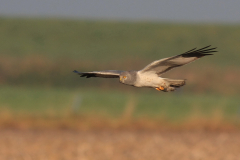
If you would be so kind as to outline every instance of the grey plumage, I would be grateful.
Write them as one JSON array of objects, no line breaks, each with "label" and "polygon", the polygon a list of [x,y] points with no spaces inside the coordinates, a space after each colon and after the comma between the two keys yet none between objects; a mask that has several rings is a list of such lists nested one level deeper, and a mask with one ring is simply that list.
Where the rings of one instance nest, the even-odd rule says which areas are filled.
[{"label": "grey plumage", "polygon": [[85,78],[95,77],[110,78],[119,78],[120,73],[124,72],[123,71],[115,70],[110,70],[100,71],[84,72],[79,72],[75,70],[72,72],[79,74],[81,78],[82,77],[87,77]]},{"label": "grey plumage", "polygon": [[[123,77],[122,79],[124,80],[120,81],[123,83],[124,81],[124,84],[133,85],[134,86],[137,80],[137,71],[125,71],[121,73],[120,76],[121,77]],[[123,78],[125,77],[126,75],[126,78]]]},{"label": "grey plumage", "polygon": [[213,49],[217,49],[215,48],[208,48],[211,46],[208,46],[197,50],[195,48],[184,53],[179,55],[167,58],[162,59],[155,61],[148,65],[143,69],[142,68],[141,72],[155,72],[159,76],[165,72],[169,71],[170,69],[184,65],[194,61],[204,56],[211,55],[213,55],[208,53],[218,52]]},{"label": "grey plumage", "polygon": [[214,48],[210,48],[210,46],[207,46],[198,50],[195,48],[184,53],[179,55],[154,61],[145,67],[141,70],[137,71],[127,71],[111,70],[101,71],[83,72],[79,72],[75,70],[73,72],[78,74],[82,77],[90,78],[91,77],[114,78],[120,78],[120,82],[124,84],[131,85],[132,85],[136,87],[152,87],[158,90],[164,91],[166,92],[170,91],[174,91],[175,89],[184,85],[185,85],[185,80],[178,80],[163,78],[160,77],[162,74],[176,67],[179,67],[194,61],[204,56],[211,55],[213,55],[209,53],[218,52]]}]

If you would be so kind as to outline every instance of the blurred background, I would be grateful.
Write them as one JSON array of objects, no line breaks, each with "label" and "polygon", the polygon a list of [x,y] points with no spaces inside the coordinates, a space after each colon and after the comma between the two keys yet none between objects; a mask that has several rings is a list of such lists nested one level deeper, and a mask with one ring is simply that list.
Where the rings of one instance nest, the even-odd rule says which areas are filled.
[{"label": "blurred background", "polygon": [[[240,90],[240,53],[240,1],[236,0],[225,1],[213,0],[192,1],[188,0],[159,1],[155,0],[145,1],[141,0],[125,1],[90,0],[86,1],[46,0],[39,1],[35,0],[10,1],[4,0],[0,2],[0,116],[0,129],[75,129],[79,130],[114,129],[158,130],[171,129],[239,129],[240,121],[240,102],[239,98]],[[217,47],[217,52],[213,56],[205,57],[191,64],[172,70],[162,77],[187,79],[187,85],[174,92],[166,93],[147,88],[136,88],[120,84],[118,79],[80,78],[71,71],[76,70],[82,71],[103,70],[138,70],[155,60],[183,53],[195,47],[201,48],[207,46]]]}]

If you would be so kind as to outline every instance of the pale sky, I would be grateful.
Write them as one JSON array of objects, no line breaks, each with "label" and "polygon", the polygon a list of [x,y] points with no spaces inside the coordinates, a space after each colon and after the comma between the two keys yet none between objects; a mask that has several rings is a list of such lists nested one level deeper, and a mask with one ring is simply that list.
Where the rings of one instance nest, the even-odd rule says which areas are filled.
[{"label": "pale sky", "polygon": [[240,23],[240,0],[0,0],[0,17],[4,17],[8,16],[13,17],[51,17],[62,18],[85,19],[129,20],[152,21],[188,22],[209,22],[232,23]]}]

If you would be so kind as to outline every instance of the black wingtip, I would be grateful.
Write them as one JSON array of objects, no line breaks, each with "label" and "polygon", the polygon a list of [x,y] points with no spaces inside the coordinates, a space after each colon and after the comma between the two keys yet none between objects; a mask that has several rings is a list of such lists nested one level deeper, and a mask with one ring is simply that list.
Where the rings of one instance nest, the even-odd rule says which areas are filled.
[{"label": "black wingtip", "polygon": [[196,57],[198,58],[209,55],[214,55],[209,53],[217,52],[219,51],[214,50],[218,47],[212,48],[208,48],[212,46],[210,45],[208,45],[208,46],[198,49],[195,48],[186,52],[181,55],[184,57]]},{"label": "black wingtip", "polygon": [[76,70],[72,71],[75,73],[80,73]]},{"label": "black wingtip", "polygon": [[93,76],[89,75],[88,75],[82,72],[80,72],[76,70],[73,71],[73,72],[79,75],[81,76],[79,77],[84,77],[89,78]]},{"label": "black wingtip", "polygon": [[82,73],[77,71],[77,70],[72,71],[77,74],[82,76]]}]

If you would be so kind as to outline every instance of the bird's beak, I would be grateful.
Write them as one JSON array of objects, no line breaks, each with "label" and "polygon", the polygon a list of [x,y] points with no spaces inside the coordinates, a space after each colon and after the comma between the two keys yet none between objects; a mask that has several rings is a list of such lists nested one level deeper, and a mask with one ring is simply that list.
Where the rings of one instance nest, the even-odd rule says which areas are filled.
[{"label": "bird's beak", "polygon": [[123,77],[121,75],[120,78],[120,82],[122,82]]}]

